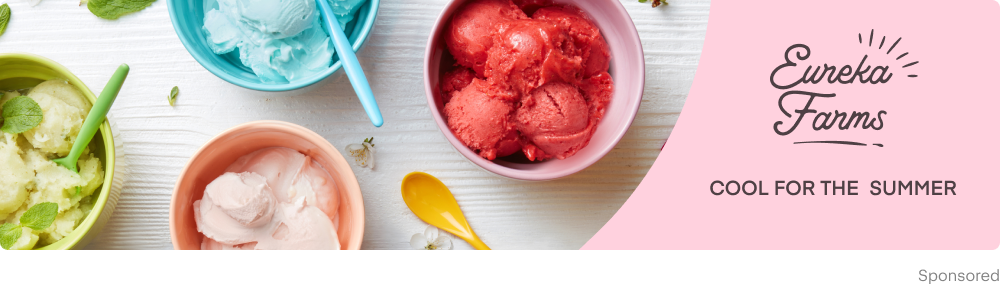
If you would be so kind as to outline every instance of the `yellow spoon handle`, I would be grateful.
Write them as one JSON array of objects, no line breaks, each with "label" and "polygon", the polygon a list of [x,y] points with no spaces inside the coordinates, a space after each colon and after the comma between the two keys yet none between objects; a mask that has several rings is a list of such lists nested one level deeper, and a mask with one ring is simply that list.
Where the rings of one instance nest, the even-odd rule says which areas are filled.
[{"label": "yellow spoon handle", "polygon": [[472,238],[462,238],[466,241],[471,245],[477,250],[492,250],[474,234]]}]

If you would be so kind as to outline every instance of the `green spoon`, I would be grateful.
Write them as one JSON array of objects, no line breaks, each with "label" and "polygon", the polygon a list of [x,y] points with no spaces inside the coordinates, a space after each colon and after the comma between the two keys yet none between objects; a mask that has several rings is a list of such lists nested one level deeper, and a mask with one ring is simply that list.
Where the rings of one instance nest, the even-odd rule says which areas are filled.
[{"label": "green spoon", "polygon": [[[67,157],[52,160],[54,162],[74,172],[78,172],[77,166],[77,162],[85,147],[87,147],[100,126],[105,120],[106,116],[117,96],[129,71],[129,66],[126,64],[121,64],[108,82],[93,106],[84,122],[73,146]],[[77,187],[77,192],[80,192],[80,187]]]}]

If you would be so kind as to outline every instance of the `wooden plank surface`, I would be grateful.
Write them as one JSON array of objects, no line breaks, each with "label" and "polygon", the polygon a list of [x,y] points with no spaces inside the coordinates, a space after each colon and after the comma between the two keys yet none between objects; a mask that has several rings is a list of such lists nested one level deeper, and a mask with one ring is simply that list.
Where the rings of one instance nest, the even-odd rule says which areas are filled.
[{"label": "wooden plank surface", "polygon": [[[319,133],[339,149],[373,135],[378,148],[375,171],[355,168],[365,199],[367,225],[363,249],[409,249],[409,238],[427,226],[413,215],[400,198],[399,184],[405,173],[425,170],[448,184],[480,237],[494,249],[577,249],[596,233],[627,199],[649,169],[676,122],[694,77],[709,17],[709,0],[672,0],[669,7],[654,8],[632,0],[623,1],[640,33],[647,62],[645,94],[640,112],[626,136],[611,153],[590,168],[569,177],[549,182],[522,182],[505,179],[478,169],[452,149],[431,118],[423,90],[422,59],[429,31],[446,0],[383,0],[371,38],[359,55],[387,122],[381,129],[370,125],[343,72],[302,90],[287,92],[259,92],[238,87],[213,76],[189,55],[176,36],[163,0],[140,12],[110,22],[94,16],[76,0],[45,0],[33,8],[24,1],[10,1],[13,15],[6,32],[0,39],[0,52],[26,52],[48,57],[66,66],[97,92],[120,63],[128,63],[133,69],[109,117],[118,125],[126,152],[127,176],[115,214],[90,249],[169,249],[168,207],[175,181],[191,155],[212,136],[234,125],[255,120],[281,120],[297,123]],[[175,108],[168,105],[166,97],[175,84],[181,91]],[[469,249],[469,244],[455,239],[455,249]]]}]

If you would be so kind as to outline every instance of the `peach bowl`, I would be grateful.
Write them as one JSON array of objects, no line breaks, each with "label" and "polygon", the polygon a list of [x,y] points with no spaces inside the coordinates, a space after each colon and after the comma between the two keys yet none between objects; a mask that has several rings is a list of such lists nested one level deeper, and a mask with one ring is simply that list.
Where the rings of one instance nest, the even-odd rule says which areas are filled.
[{"label": "peach bowl", "polygon": [[444,43],[444,36],[453,14],[464,4],[473,0],[452,0],[446,5],[433,27],[429,37],[424,60],[424,80],[426,96],[432,115],[440,130],[455,149],[461,153],[465,158],[484,170],[506,177],[521,180],[550,180],[570,175],[589,167],[610,152],[627,131],[636,116],[641,103],[645,80],[645,68],[644,55],[639,36],[631,18],[619,0],[593,0],[589,1],[557,0],[549,1],[558,4],[571,4],[583,10],[600,30],[608,45],[611,59],[609,72],[614,82],[614,90],[606,111],[588,145],[576,154],[563,160],[549,160],[538,162],[528,162],[524,160],[499,158],[492,161],[483,158],[466,146],[455,136],[447,125],[439,85],[441,78],[455,62]]},{"label": "peach bowl", "polygon": [[356,178],[347,161],[330,143],[314,132],[295,124],[278,121],[256,121],[239,125],[225,131],[213,138],[194,154],[178,179],[171,201],[169,219],[171,238],[174,248],[180,250],[200,250],[203,236],[197,230],[194,218],[193,201],[201,199],[206,185],[222,174],[227,167],[242,156],[266,147],[284,147],[296,150],[312,158],[324,168],[335,179],[340,195],[340,204],[338,211],[337,231],[342,249],[349,250],[360,250],[364,231],[364,207],[361,192]]}]

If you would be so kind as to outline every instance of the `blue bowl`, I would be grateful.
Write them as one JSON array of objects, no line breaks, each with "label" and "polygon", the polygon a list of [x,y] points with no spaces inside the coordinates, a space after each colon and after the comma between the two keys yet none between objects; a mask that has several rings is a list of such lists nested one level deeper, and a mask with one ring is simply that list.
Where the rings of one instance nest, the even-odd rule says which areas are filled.
[{"label": "blue bowl", "polygon": [[[168,0],[168,9],[173,26],[182,43],[190,54],[204,67],[212,73],[226,81],[245,88],[263,91],[287,91],[305,87],[322,80],[341,68],[342,64],[335,53],[333,65],[327,69],[314,75],[288,83],[280,83],[276,84],[262,83],[252,70],[242,64],[239,58],[232,53],[221,55],[215,54],[209,47],[202,29],[204,17],[203,1],[197,0]],[[364,6],[360,7],[354,20],[347,24],[345,32],[356,53],[368,38],[376,18],[380,0],[369,0]]]}]

